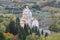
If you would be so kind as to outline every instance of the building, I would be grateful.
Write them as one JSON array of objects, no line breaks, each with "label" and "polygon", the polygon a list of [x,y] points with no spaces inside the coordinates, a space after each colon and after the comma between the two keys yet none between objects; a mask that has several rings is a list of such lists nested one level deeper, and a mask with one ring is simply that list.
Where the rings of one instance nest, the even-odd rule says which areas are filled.
[{"label": "building", "polygon": [[23,8],[23,12],[22,17],[20,21],[20,23],[23,27],[25,23],[29,24],[29,26],[32,18],[32,14],[29,8],[27,6],[24,10]]},{"label": "building", "polygon": [[[25,9],[23,9],[23,13],[21,19],[20,20],[20,24],[23,28],[25,23],[29,25],[31,29],[33,26],[39,26],[38,20],[37,20],[32,17],[32,13],[30,9],[28,7],[27,5]],[[37,22],[37,23],[36,24],[36,22]]]}]

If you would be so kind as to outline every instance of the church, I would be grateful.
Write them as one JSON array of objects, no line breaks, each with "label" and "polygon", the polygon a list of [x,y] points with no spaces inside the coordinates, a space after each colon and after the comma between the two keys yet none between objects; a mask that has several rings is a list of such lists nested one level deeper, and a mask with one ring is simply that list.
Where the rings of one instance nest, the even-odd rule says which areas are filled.
[{"label": "church", "polygon": [[28,24],[30,27],[31,29],[33,26],[37,26],[39,29],[39,24],[38,20],[33,17],[32,14],[31,10],[28,8],[28,6],[26,6],[26,8],[23,9],[22,16],[20,19],[20,24],[24,29],[24,24]]}]

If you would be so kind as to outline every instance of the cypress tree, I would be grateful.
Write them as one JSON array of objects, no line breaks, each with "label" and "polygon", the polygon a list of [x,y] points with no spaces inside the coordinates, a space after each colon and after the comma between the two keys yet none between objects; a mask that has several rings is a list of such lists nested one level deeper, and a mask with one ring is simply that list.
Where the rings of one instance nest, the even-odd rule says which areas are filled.
[{"label": "cypress tree", "polygon": [[36,34],[36,35],[40,36],[39,29]]},{"label": "cypress tree", "polygon": [[37,33],[37,31],[38,31],[36,26],[35,26],[32,28],[32,32]]},{"label": "cypress tree", "polygon": [[16,18],[16,25],[18,29],[18,33],[19,37],[20,40],[25,40],[26,39],[25,32],[24,28],[22,27],[21,27],[20,23],[20,19],[18,18]]},{"label": "cypress tree", "polygon": [[45,40],[46,40],[46,38],[48,35],[47,31],[45,34]]},{"label": "cypress tree", "polygon": [[5,36],[4,38],[3,33],[0,33],[0,40],[5,40]]},{"label": "cypress tree", "polygon": [[11,21],[9,25],[9,32],[13,34],[14,35],[16,35],[18,33],[18,29],[17,29],[14,21]]},{"label": "cypress tree", "polygon": [[20,40],[26,40],[26,36],[24,28],[20,26],[19,29],[19,36]]},{"label": "cypress tree", "polygon": [[41,32],[42,36],[43,34],[43,29]]},{"label": "cypress tree", "polygon": [[30,34],[30,28],[28,24],[25,24],[24,27],[24,31],[25,29],[26,36]]}]

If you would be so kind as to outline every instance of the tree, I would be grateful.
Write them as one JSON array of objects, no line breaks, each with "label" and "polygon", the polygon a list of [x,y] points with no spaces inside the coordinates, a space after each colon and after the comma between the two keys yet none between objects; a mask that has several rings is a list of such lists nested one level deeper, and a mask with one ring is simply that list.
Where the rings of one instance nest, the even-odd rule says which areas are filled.
[{"label": "tree", "polygon": [[18,29],[18,35],[20,36],[18,36],[20,40],[25,40],[26,38],[26,36],[25,31],[23,27],[21,27],[20,23],[20,19],[18,18],[16,18],[16,25]]},{"label": "tree", "polygon": [[16,25],[19,26],[20,26],[20,19],[18,18],[16,18]]},{"label": "tree", "polygon": [[51,31],[57,32],[57,29],[56,24],[52,24],[54,25],[50,25],[48,29]]},{"label": "tree", "polygon": [[22,28],[20,24],[19,29],[19,36],[20,40],[26,40],[26,36],[25,31],[23,27]]},{"label": "tree", "polygon": [[39,29],[36,34],[36,35],[40,36]]},{"label": "tree", "polygon": [[45,34],[45,40],[46,40],[46,38],[48,35],[47,31]]},{"label": "tree", "polygon": [[25,29],[26,36],[30,34],[30,28],[28,24],[25,24],[24,27],[24,31]]},{"label": "tree", "polygon": [[14,35],[18,34],[18,29],[17,29],[14,21],[11,21],[9,25],[9,32],[13,34]]},{"label": "tree", "polygon": [[[20,19],[18,18],[16,18],[16,28],[19,30],[20,24]],[[18,32],[19,32],[19,31],[18,31]]]},{"label": "tree", "polygon": [[32,29],[32,32],[37,33],[38,30],[36,26],[35,25]]},{"label": "tree", "polygon": [[42,36],[43,34],[43,29],[41,32]]},{"label": "tree", "polygon": [[4,38],[3,33],[0,33],[0,40],[5,40],[5,36]]}]

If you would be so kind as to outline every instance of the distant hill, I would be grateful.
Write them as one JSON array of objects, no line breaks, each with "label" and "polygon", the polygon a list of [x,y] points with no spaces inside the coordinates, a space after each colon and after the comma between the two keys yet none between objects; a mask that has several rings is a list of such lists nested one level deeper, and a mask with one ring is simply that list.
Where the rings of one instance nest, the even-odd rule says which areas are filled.
[{"label": "distant hill", "polygon": [[1,1],[12,1],[10,0],[0,0]]},{"label": "distant hill", "polygon": [[12,1],[21,2],[37,2],[39,0],[0,0],[1,1],[10,1],[8,2]]}]

